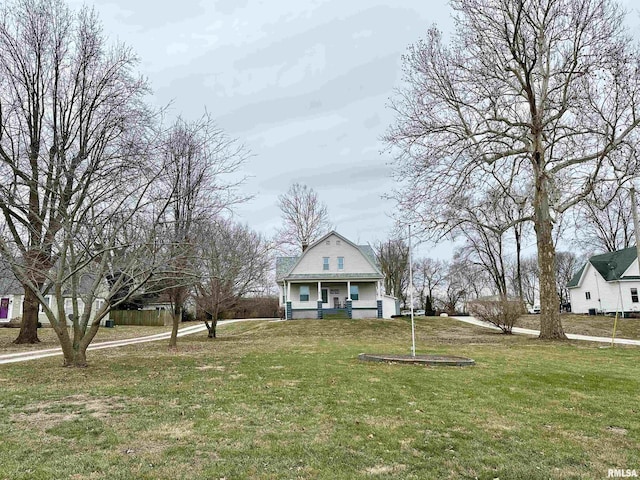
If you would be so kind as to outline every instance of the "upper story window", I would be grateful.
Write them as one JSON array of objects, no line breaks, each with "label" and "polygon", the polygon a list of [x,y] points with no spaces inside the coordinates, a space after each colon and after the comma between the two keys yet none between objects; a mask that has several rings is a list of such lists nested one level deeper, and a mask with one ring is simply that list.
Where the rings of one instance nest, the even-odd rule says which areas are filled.
[{"label": "upper story window", "polygon": [[632,302],[634,303],[638,303],[639,301],[638,293],[638,289],[636,288],[631,288],[631,294]]},{"label": "upper story window", "polygon": [[589,291],[585,292],[585,294],[586,300],[590,300],[591,299],[591,295]]},{"label": "upper story window", "polygon": [[323,270],[329,270],[329,257],[323,257]]},{"label": "upper story window", "polygon": [[351,300],[359,300],[359,286],[357,285],[351,285],[350,288],[350,296]]},{"label": "upper story window", "polygon": [[299,295],[300,301],[303,302],[309,301],[309,297],[310,293],[309,286],[305,285],[301,285],[299,289],[300,294]]},{"label": "upper story window", "polygon": [[338,268],[339,270],[343,270],[344,268],[344,257],[338,257]]}]

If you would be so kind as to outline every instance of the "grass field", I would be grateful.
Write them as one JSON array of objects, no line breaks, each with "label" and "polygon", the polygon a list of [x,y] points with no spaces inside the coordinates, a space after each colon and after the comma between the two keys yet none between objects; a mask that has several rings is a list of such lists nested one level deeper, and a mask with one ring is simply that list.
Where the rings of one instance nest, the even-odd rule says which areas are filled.
[{"label": "grass field", "polygon": [[[11,353],[59,347],[60,345],[53,328],[47,327],[38,329],[38,337],[41,343],[35,344],[26,344],[17,345],[12,343],[18,335],[20,329],[16,328],[0,328],[0,353]],[[141,326],[116,326],[112,328],[100,328],[93,342],[99,342],[125,339],[157,334],[171,331],[171,326],[153,326],[149,327]],[[201,324],[200,323],[192,322],[191,325]],[[190,325],[186,323],[180,326]]]},{"label": "grass field", "polygon": [[[594,316],[570,314],[562,314],[561,321],[565,332],[568,333],[608,337],[612,336],[615,318],[608,316]],[[617,318],[616,334],[616,338],[640,339],[640,319],[624,318]],[[539,330],[540,319],[540,315],[525,315],[518,320],[514,326]]]},{"label": "grass field", "polygon": [[604,348],[588,343],[551,343],[521,336],[505,336],[448,319],[420,318],[417,324],[417,353],[444,353],[474,357],[476,367],[426,367],[358,362],[357,353],[409,353],[410,329],[407,320],[316,320],[235,324],[222,327],[218,340],[208,340],[205,333],[179,339],[179,352],[168,351],[164,342],[90,352],[88,369],[63,369],[59,357],[0,367],[0,479],[355,479],[359,478],[434,479],[606,479],[608,468],[640,469],[640,348]]}]

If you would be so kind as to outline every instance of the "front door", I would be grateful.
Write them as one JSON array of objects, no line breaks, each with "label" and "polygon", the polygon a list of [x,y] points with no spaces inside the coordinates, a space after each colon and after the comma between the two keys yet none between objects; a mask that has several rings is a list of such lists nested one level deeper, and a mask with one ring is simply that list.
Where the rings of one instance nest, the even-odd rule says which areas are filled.
[{"label": "front door", "polygon": [[9,302],[9,298],[5,297],[0,299],[0,319],[7,319],[8,317]]},{"label": "front door", "polygon": [[327,304],[328,302],[328,289],[321,289],[321,299],[323,304]]},{"label": "front door", "polygon": [[340,308],[340,306],[339,297],[334,297],[333,300],[334,308],[336,309]]}]

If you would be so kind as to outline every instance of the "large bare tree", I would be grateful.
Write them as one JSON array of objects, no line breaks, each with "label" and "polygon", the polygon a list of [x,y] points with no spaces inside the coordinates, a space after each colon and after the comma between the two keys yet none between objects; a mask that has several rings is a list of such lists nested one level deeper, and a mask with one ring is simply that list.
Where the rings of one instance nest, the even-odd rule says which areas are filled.
[{"label": "large bare tree", "polygon": [[314,241],[332,229],[326,205],[320,200],[316,192],[306,185],[294,183],[286,193],[278,197],[278,205],[281,211],[282,225],[277,234],[277,240],[279,248],[289,253],[299,252]]},{"label": "large bare tree", "polygon": [[148,89],[147,82],[136,74],[137,57],[125,45],[107,45],[95,12],[85,7],[76,12],[69,10],[61,0],[16,0],[4,3],[0,9],[0,205],[5,223],[3,251],[8,255],[25,292],[22,325],[16,343],[37,343],[37,323],[38,309],[52,269],[72,244],[70,237],[78,230],[69,222],[86,221],[100,214],[86,209],[100,195],[107,182],[129,181],[131,170],[123,164],[135,165],[136,150],[144,144],[150,115],[143,101]]},{"label": "large bare tree", "polygon": [[443,261],[427,257],[418,260],[414,262],[413,273],[414,279],[414,286],[418,294],[420,305],[425,309],[426,315],[431,315],[435,314],[433,306],[435,302],[435,294],[437,289],[444,284],[448,269],[447,263]]},{"label": "large bare tree", "polygon": [[638,173],[638,126],[640,122],[640,70],[638,46],[625,28],[625,12],[614,0],[451,0],[457,24],[447,44],[436,27],[429,30],[426,38],[412,46],[404,57],[405,85],[397,94],[392,105],[398,117],[385,138],[398,156],[397,178],[402,184],[396,195],[401,210],[411,223],[425,219],[437,226],[448,225],[451,211],[462,196],[494,187],[493,176],[518,162],[524,162],[516,183],[529,189],[530,213],[519,220],[534,222],[540,275],[541,320],[540,338],[566,338],[560,321],[555,269],[554,218],[589,197],[595,186],[604,183],[623,184]]},{"label": "large bare tree", "polygon": [[393,238],[386,241],[377,243],[374,248],[376,260],[384,277],[384,289],[386,294],[396,297],[401,301],[402,305],[406,307],[409,284],[409,248],[406,242],[401,238]]},{"label": "large bare tree", "polygon": [[193,239],[198,223],[209,221],[215,218],[224,210],[229,210],[237,203],[245,199],[238,194],[237,188],[243,181],[230,178],[240,168],[247,156],[245,148],[218,128],[210,115],[205,115],[198,120],[190,123],[179,117],[165,134],[162,144],[164,167],[164,181],[167,197],[171,201],[165,215],[166,233],[171,240],[169,270],[173,272],[172,277],[165,280],[166,291],[172,304],[173,324],[169,344],[170,349],[176,347],[178,330],[185,301],[197,283],[199,261]]}]

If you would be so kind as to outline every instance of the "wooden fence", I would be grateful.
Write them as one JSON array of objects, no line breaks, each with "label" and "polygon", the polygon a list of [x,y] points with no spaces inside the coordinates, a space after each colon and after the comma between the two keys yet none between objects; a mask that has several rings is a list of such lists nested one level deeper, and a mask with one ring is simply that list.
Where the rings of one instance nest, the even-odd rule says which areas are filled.
[{"label": "wooden fence", "polygon": [[166,310],[121,310],[117,311],[113,310],[110,313],[110,319],[114,320],[115,325],[126,325],[149,326],[159,326],[170,325],[172,322],[172,316],[170,311]]}]

